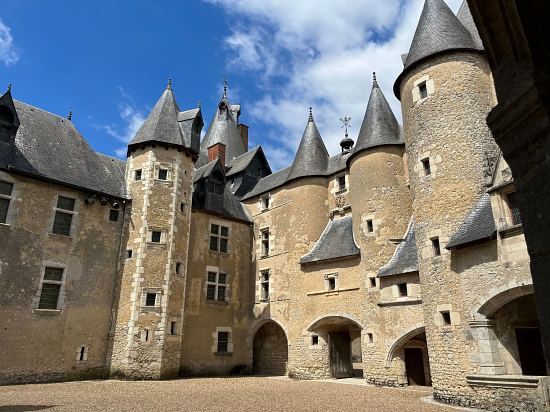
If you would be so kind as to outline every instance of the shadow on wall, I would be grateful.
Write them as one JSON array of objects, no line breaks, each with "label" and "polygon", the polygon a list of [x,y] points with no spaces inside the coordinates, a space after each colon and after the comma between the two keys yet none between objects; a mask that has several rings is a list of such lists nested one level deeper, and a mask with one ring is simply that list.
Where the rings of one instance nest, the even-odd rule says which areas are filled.
[{"label": "shadow on wall", "polygon": [[3,406],[0,406],[0,412],[19,412],[36,411],[48,409],[49,409],[54,407],[58,405],[7,405]]},{"label": "shadow on wall", "polygon": [[492,240],[488,242],[473,244],[469,246],[451,251],[451,269],[455,272],[459,274],[476,266],[491,262],[496,262],[498,259],[498,245],[496,240]]}]

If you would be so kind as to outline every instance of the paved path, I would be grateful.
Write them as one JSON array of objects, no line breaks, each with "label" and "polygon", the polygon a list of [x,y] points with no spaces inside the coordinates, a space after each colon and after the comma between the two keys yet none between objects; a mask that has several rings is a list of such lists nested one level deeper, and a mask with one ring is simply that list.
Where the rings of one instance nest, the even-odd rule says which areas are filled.
[{"label": "paved path", "polygon": [[457,410],[424,402],[420,398],[428,396],[430,392],[426,388],[414,389],[403,389],[381,388],[354,384],[350,381],[338,383],[331,381],[295,381],[283,378],[238,377],[234,378],[202,378],[167,381],[150,381],[130,382],[113,380],[9,386],[0,387],[0,412],[25,411],[137,411],[165,412],[172,411],[220,411],[229,412],[252,411],[301,411],[314,412],[319,411],[336,412],[359,411],[420,412],[451,411]]}]

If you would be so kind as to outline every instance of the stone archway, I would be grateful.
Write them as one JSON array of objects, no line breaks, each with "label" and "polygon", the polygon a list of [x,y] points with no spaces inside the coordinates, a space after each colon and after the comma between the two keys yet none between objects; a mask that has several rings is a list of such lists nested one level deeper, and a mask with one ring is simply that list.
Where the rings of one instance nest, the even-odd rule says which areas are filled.
[{"label": "stone archway", "polygon": [[431,376],[425,332],[425,328],[423,325],[414,327],[405,333],[393,343],[388,352],[386,360],[386,367],[391,368],[395,358],[398,365],[395,365],[399,374],[398,380],[404,384],[415,386],[431,386]]},{"label": "stone archway", "polygon": [[278,376],[286,374],[288,359],[288,341],[284,330],[276,323],[272,321],[266,321],[257,331],[254,336],[253,343],[253,369],[255,374]]}]

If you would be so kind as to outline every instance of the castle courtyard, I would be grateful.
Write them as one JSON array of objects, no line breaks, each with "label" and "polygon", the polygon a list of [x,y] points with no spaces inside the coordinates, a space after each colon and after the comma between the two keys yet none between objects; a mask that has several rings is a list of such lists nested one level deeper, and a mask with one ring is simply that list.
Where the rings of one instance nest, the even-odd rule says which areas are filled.
[{"label": "castle courtyard", "polygon": [[0,387],[0,412],[39,411],[102,411],[109,410],[126,411],[147,410],[180,411],[307,411],[416,411],[429,412],[458,410],[428,403],[421,399],[430,395],[428,388],[417,388],[399,389],[374,387],[340,381],[298,381],[284,378],[246,377],[203,378],[162,381],[89,381],[43,384],[6,386]]}]

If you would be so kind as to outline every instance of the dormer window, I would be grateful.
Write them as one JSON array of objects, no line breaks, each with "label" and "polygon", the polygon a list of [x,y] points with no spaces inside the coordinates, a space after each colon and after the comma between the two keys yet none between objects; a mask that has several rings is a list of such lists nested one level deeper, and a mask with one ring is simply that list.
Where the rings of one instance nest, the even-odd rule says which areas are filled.
[{"label": "dormer window", "polygon": [[218,195],[223,195],[224,189],[224,185],[222,177],[220,173],[219,173],[214,172],[212,176],[207,183],[207,189],[210,193]]},{"label": "dormer window", "polygon": [[0,106],[0,128],[9,129],[11,129],[14,125],[14,117],[13,113],[8,107],[4,106]]}]

